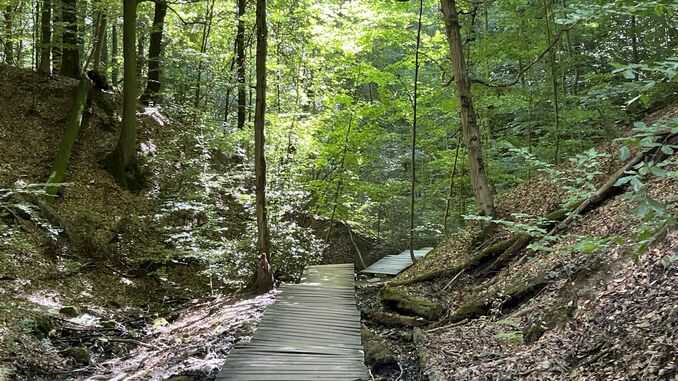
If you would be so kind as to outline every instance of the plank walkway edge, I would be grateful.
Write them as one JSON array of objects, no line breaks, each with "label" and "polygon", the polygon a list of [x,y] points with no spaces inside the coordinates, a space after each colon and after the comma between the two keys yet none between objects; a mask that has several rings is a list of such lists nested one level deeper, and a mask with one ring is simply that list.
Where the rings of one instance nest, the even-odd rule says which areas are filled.
[{"label": "plank walkway edge", "polygon": [[[412,265],[411,255],[409,249],[395,255],[387,255],[360,272],[366,274],[388,275],[393,276],[397,275]],[[433,249],[430,247],[414,250],[415,258],[423,258]]]},{"label": "plank walkway edge", "polygon": [[363,381],[371,380],[365,364],[360,332],[361,328],[360,315],[355,304],[354,275],[354,264],[308,266],[301,283],[281,286],[277,302],[267,308],[250,342],[236,345],[227,358],[223,368],[216,378],[217,381]]}]

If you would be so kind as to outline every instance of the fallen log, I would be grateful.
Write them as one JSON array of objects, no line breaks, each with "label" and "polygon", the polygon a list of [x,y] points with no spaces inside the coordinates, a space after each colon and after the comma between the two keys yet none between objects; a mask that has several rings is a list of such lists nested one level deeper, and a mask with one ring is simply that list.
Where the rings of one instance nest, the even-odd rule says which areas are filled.
[{"label": "fallen log", "polygon": [[366,314],[369,321],[388,327],[400,328],[401,327],[421,327],[427,325],[429,322],[420,317],[408,316],[395,313],[379,311],[373,311]]}]

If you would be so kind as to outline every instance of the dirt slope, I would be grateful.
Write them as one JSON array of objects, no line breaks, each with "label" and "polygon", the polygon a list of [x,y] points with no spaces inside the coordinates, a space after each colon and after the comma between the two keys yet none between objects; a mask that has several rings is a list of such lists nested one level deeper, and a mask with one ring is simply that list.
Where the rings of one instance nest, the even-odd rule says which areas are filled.
[{"label": "dirt slope", "polygon": [[[475,270],[446,273],[418,282],[412,281],[437,271],[469,263],[479,252],[512,236],[509,230],[503,227],[483,244],[478,239],[479,227],[472,224],[437,247],[432,254],[389,283],[367,286],[361,290],[366,324],[374,331],[382,334],[399,355],[400,365],[406,365],[404,374],[392,370],[384,379],[431,380],[678,380],[678,291],[675,287],[678,276],[678,233],[675,229],[675,218],[678,214],[678,177],[647,178],[646,189],[648,194],[675,217],[666,230],[637,216],[638,201],[623,194],[616,195],[580,218],[551,244],[548,251],[520,250],[507,265],[489,273]],[[557,208],[568,194],[561,183],[555,183],[544,176],[526,182],[498,199],[499,218],[527,223]],[[417,314],[417,303],[424,305],[427,299],[444,306],[444,315],[415,330],[412,337],[403,335],[402,329],[384,327],[382,316],[375,320],[375,310],[408,316]],[[620,166],[617,144],[609,144],[597,150],[607,153],[598,166],[595,182],[599,185]],[[397,305],[381,303],[382,287],[393,287],[410,296]],[[678,119],[678,103],[648,116],[646,122]],[[650,249],[638,254],[638,241],[651,239]],[[673,154],[666,169],[676,171],[678,162]],[[408,365],[409,357],[418,361],[418,368]],[[564,167],[563,174],[576,169]],[[521,221],[511,216],[521,214]]]}]

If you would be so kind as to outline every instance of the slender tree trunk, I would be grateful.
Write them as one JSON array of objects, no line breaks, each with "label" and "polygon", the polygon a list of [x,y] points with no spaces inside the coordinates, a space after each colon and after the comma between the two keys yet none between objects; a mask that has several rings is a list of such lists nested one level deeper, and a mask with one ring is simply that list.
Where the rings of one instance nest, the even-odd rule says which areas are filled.
[{"label": "slender tree trunk", "polygon": [[112,23],[111,36],[111,79],[113,86],[117,85],[119,77],[118,54],[118,37],[117,22],[117,18],[115,18]]},{"label": "slender tree trunk", "polygon": [[94,48],[92,60],[93,63],[92,68],[95,72],[99,72],[101,64],[103,47],[104,43],[104,39],[107,21],[106,16],[103,12],[100,12],[97,18],[97,24],[95,34]]},{"label": "slender tree trunk", "polygon": [[203,30],[202,34],[200,51],[201,55],[198,63],[197,78],[196,90],[194,102],[194,106],[197,108],[199,107],[201,99],[201,92],[203,60],[204,54],[206,53],[209,39],[209,35],[211,30],[214,13],[215,0],[212,0],[208,5],[206,12],[205,22],[203,25]]},{"label": "slender tree trunk", "polygon": [[240,129],[244,128],[246,119],[247,96],[246,89],[246,74],[245,39],[245,30],[244,17],[246,10],[246,0],[237,0],[237,11],[238,16],[236,38],[236,78],[238,87],[237,92],[237,99],[238,103],[237,114],[237,127]]},{"label": "slender tree trunk", "polygon": [[268,224],[266,200],[266,175],[265,142],[266,84],[267,33],[266,16],[266,0],[257,0],[256,7],[257,43],[256,66],[256,90],[257,94],[256,103],[255,130],[255,161],[256,183],[256,209],[258,232],[258,239],[259,257],[257,267],[257,291],[261,293],[267,292],[273,288],[273,276],[271,268],[270,247],[270,234]]},{"label": "slender tree trunk", "polygon": [[102,40],[101,64],[102,66],[101,71],[104,75],[108,76],[108,69],[110,65],[110,61],[108,41],[108,29],[107,27],[103,29]]},{"label": "slender tree trunk", "polygon": [[441,0],[441,7],[443,12],[450,52],[452,59],[453,69],[460,106],[461,124],[464,138],[468,151],[470,178],[477,205],[478,212],[483,215],[490,216],[495,216],[494,201],[494,192],[487,175],[485,168],[480,140],[480,133],[475,114],[471,89],[471,85],[465,65],[456,0]]},{"label": "slender tree trunk", "polygon": [[146,90],[141,100],[148,104],[150,100],[154,103],[158,103],[161,86],[161,66],[162,42],[165,19],[168,7],[166,0],[156,0],[155,3],[153,23],[150,35],[150,40],[148,54],[148,78]]},{"label": "slender tree trunk", "polygon": [[14,11],[10,5],[5,7],[4,18],[5,39],[4,50],[4,59],[6,64],[11,65],[15,64],[14,56],[13,25],[14,15]]},{"label": "slender tree trunk", "polygon": [[40,56],[40,61],[38,71],[43,74],[49,75],[51,72],[51,62],[52,28],[51,24],[52,14],[52,0],[42,0],[41,21]]},{"label": "slender tree trunk", "polygon": [[55,196],[60,188],[60,184],[63,183],[73,147],[79,133],[82,123],[90,87],[90,81],[85,77],[81,78],[77,88],[73,105],[67,116],[66,123],[65,133],[59,146],[59,150],[55,159],[54,164],[47,183],[46,191],[50,196]]},{"label": "slender tree trunk", "polygon": [[[560,157],[560,119],[558,87],[558,80],[556,64],[556,52],[554,48],[549,51],[549,62],[551,74],[552,89],[553,101],[554,121],[555,151],[554,156],[554,163],[558,165]],[[550,8],[547,0],[543,0],[545,21],[547,40],[547,46],[551,46],[552,41],[551,21],[550,23],[551,15]]]},{"label": "slender tree trunk", "polygon": [[132,189],[136,184],[130,182],[138,180],[136,170],[136,116],[138,83],[137,82],[136,32],[137,24],[137,0],[124,0],[123,7],[123,53],[124,61],[123,70],[124,74],[123,89],[123,105],[121,133],[116,148],[108,159],[108,168],[121,186]]},{"label": "slender tree trunk", "polygon": [[410,256],[413,263],[417,261],[414,251],[415,229],[415,209],[416,187],[416,139],[417,117],[418,86],[419,68],[419,55],[421,36],[421,22],[423,10],[423,0],[419,0],[419,10],[417,31],[415,55],[415,74],[414,81],[413,104],[412,140],[411,151],[411,173],[410,206],[410,215],[409,244]]},{"label": "slender tree trunk", "polygon": [[[229,119],[230,110],[231,102],[231,98],[232,86],[227,86],[225,99],[224,116],[223,123],[226,128]],[[237,52],[236,39],[234,39],[234,47],[233,56],[230,63],[229,69],[229,73],[230,79],[226,82],[231,83],[233,78],[235,78],[234,73],[235,64],[237,56]]]},{"label": "slender tree trunk", "polygon": [[447,197],[443,224],[444,234],[446,237],[449,231],[448,226],[448,221],[450,209],[452,198],[454,192],[454,188],[455,178],[457,170],[457,165],[460,147],[461,145],[461,133],[459,133],[458,138],[453,166],[450,177],[450,183],[448,195]]},{"label": "slender tree trunk", "polygon": [[[638,33],[636,16],[632,14],[631,19],[631,23],[632,45],[632,58],[634,64],[639,64],[638,37]],[[635,75],[635,79],[637,82],[639,78],[637,70],[634,71]]]},{"label": "slender tree trunk", "polygon": [[60,74],[60,71],[62,59],[63,31],[63,19],[62,4],[61,0],[52,0],[53,19],[52,23],[53,27],[52,32],[52,42],[51,46],[52,52],[52,74]]},{"label": "slender tree trunk", "polygon": [[77,9],[77,0],[61,0],[62,6],[62,18],[64,26],[63,32],[62,57],[60,74],[74,78],[79,78],[81,69],[80,66],[80,44],[78,40],[79,35],[78,30]]},{"label": "slender tree trunk", "polygon": [[348,150],[350,135],[352,127],[353,121],[353,114],[351,113],[349,120],[348,126],[346,131],[342,153],[339,166],[338,179],[333,202],[333,207],[330,218],[329,223],[328,229],[326,234],[325,241],[328,242],[331,235],[334,224],[334,220],[341,195],[341,189],[343,185],[343,176],[345,165],[345,160]]},{"label": "slender tree trunk", "polygon": [[[253,90],[252,81],[253,83],[252,74],[253,72],[250,67],[249,71],[247,83],[248,91],[248,103],[249,107],[247,107],[247,121],[250,122],[252,121],[252,112],[253,108],[251,106],[253,103]],[[249,45],[249,56],[252,56],[252,45]]]},{"label": "slender tree trunk", "polygon": [[139,33],[137,33],[137,42],[136,47],[137,51],[136,58],[136,75],[138,86],[136,91],[143,89],[143,69],[145,64],[144,51],[144,35],[145,23],[138,20],[137,25]]}]

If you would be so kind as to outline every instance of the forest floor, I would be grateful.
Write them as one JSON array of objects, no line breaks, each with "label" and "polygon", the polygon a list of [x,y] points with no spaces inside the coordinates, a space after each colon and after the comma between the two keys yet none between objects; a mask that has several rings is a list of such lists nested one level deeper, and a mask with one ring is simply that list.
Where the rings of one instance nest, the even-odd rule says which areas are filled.
[{"label": "forest floor", "polygon": [[[556,237],[548,251],[520,250],[506,263],[488,273],[481,271],[483,267],[462,267],[482,249],[505,241],[513,234],[503,227],[487,240],[480,242],[478,224],[471,224],[454,234],[425,258],[394,279],[369,280],[357,290],[364,321],[378,345],[373,370],[377,379],[396,380],[678,380],[678,250],[678,233],[674,224],[657,226],[638,217],[639,202],[626,194],[614,194],[601,205],[583,215],[568,229]],[[539,176],[498,197],[499,218],[516,221],[515,216],[536,218],[556,209],[565,199],[567,191],[544,176]],[[678,211],[678,178],[647,178],[646,192],[675,216]],[[607,143],[597,149],[608,154],[601,164],[595,182],[599,186],[623,163],[618,160],[619,145]],[[646,122],[678,119],[678,103],[647,116]],[[431,311],[427,303],[443,307],[434,318],[423,318]],[[420,281],[415,280],[442,268],[451,270]],[[678,166],[675,155],[669,158],[667,170],[675,171]],[[638,242],[644,241],[650,246],[640,253]],[[576,169],[564,166],[561,170],[565,173]]]}]

